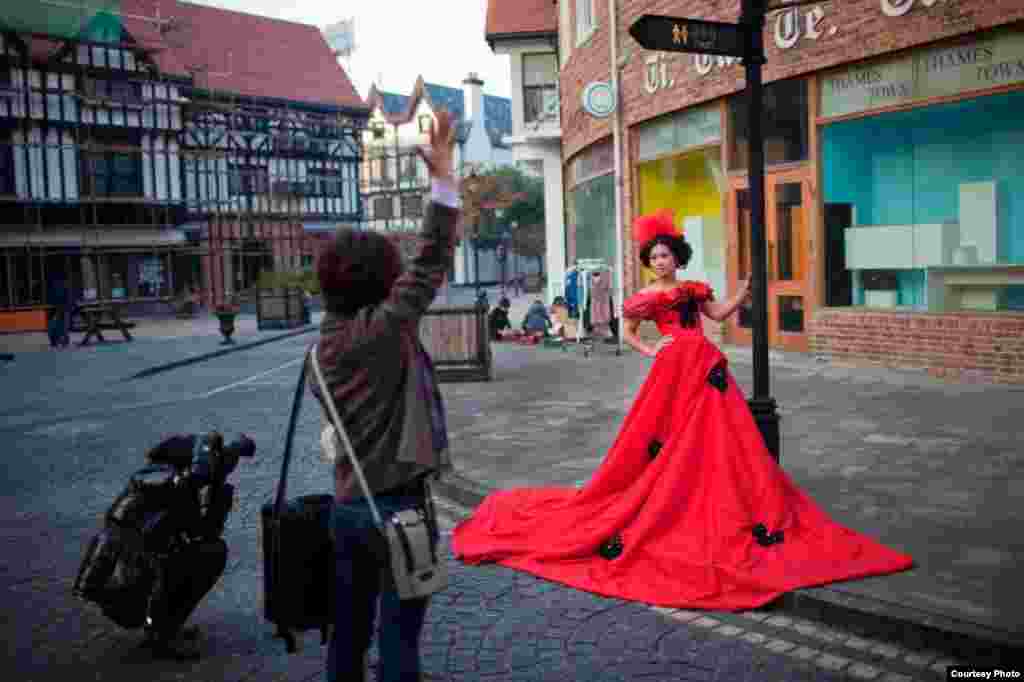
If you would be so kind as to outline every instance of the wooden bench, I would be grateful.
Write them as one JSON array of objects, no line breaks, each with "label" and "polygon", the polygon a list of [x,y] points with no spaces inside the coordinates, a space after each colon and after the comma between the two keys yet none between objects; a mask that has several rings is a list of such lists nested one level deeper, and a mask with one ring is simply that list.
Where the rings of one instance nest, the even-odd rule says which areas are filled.
[{"label": "wooden bench", "polygon": [[420,339],[433,361],[440,381],[490,381],[493,377],[493,362],[487,323],[488,309],[486,305],[467,306],[435,306],[428,309],[420,324]]},{"label": "wooden bench", "polygon": [[72,314],[73,319],[78,314],[84,323],[82,327],[76,328],[73,323],[70,330],[77,331],[84,331],[85,335],[79,343],[80,346],[87,346],[94,335],[101,342],[107,342],[102,333],[103,330],[119,330],[127,341],[134,340],[128,329],[136,327],[135,323],[125,321],[121,316],[121,305],[110,303],[91,303],[78,306]]}]

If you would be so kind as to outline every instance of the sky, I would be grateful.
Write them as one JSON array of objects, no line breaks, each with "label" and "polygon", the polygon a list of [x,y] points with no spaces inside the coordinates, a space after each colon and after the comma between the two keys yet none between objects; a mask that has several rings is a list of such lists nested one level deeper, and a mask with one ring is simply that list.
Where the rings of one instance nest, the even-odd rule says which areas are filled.
[{"label": "sky", "polygon": [[484,38],[486,0],[437,0],[433,2],[418,0],[189,0],[195,3],[315,25],[321,28],[344,19],[354,18],[356,49],[352,57],[341,62],[360,95],[365,98],[371,85],[379,80],[379,89],[409,95],[419,74],[429,82],[460,88],[462,80],[473,70],[483,80],[485,93],[506,97],[510,96],[509,56],[494,56]]}]

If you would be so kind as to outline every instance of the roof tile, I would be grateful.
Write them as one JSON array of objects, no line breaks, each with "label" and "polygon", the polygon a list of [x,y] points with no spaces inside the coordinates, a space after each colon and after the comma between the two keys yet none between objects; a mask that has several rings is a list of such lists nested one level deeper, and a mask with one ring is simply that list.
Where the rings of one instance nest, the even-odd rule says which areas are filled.
[{"label": "roof tile", "polygon": [[485,33],[488,39],[497,35],[520,34],[553,33],[557,31],[557,14],[554,0],[488,0]]}]

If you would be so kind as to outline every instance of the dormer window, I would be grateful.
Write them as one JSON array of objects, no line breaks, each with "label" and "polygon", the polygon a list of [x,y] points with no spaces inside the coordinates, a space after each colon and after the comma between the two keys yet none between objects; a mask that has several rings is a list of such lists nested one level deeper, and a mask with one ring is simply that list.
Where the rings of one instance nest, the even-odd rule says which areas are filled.
[{"label": "dormer window", "polygon": [[423,114],[418,117],[418,123],[419,133],[424,134],[428,134],[431,129],[433,118],[430,114]]}]

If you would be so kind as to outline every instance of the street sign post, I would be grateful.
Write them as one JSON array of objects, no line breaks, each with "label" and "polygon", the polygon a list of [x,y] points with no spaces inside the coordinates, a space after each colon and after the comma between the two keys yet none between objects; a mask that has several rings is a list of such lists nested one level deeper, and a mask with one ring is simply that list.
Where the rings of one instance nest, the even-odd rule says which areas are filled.
[{"label": "street sign post", "polygon": [[650,50],[691,52],[734,57],[744,57],[746,49],[746,33],[744,25],[655,15],[644,15],[632,24],[629,31],[633,38],[643,47]]},{"label": "street sign post", "polygon": [[751,201],[751,249],[753,316],[752,342],[754,383],[754,394],[748,403],[767,448],[778,462],[780,455],[779,417],[775,400],[770,395],[768,336],[767,255],[765,221],[764,143],[762,122],[763,108],[763,91],[762,68],[766,61],[763,40],[767,0],[741,0],[741,15],[739,23],[735,24],[651,15],[644,15],[634,22],[629,32],[640,45],[648,50],[699,53],[742,58],[744,62],[748,105],[749,169],[749,189]]}]

